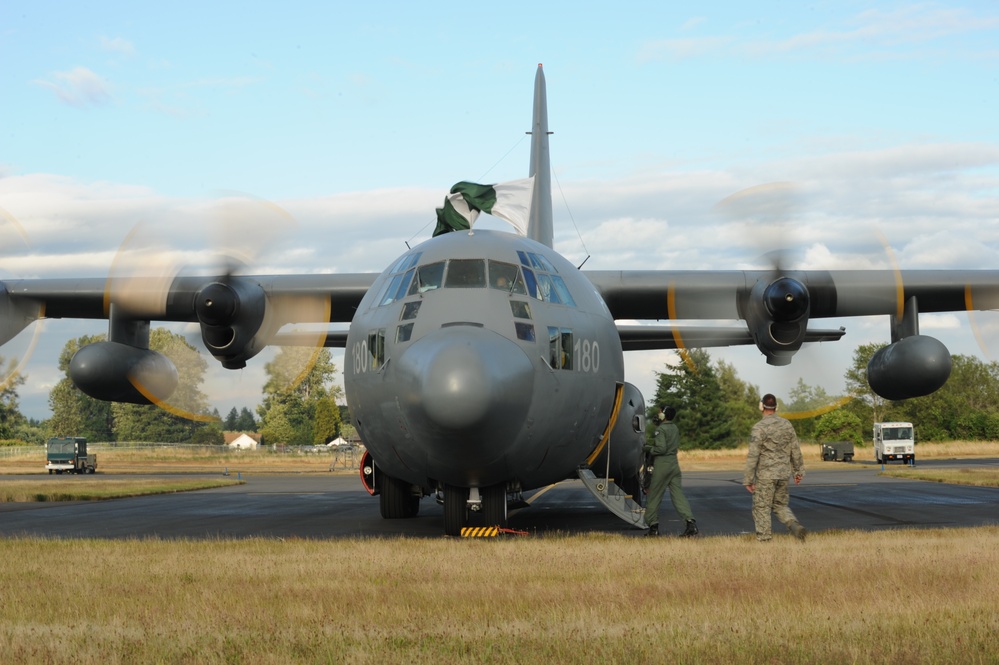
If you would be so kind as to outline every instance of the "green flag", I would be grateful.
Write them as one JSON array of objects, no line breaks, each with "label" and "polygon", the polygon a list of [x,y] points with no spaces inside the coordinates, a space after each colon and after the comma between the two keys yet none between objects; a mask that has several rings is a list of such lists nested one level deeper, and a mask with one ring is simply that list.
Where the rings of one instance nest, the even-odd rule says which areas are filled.
[{"label": "green flag", "polygon": [[462,181],[453,186],[442,207],[437,209],[437,225],[433,237],[452,231],[470,229],[481,211],[492,215],[513,225],[521,234],[526,236],[533,191],[533,177],[490,185],[486,185]]}]

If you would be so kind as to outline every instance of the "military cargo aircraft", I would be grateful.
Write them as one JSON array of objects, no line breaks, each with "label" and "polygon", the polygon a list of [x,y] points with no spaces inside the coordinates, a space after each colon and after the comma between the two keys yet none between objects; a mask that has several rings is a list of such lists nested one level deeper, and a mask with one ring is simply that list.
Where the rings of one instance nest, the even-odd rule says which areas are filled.
[{"label": "military cargo aircraft", "polygon": [[5,343],[39,317],[108,319],[108,340],[81,347],[70,365],[71,380],[86,393],[102,400],[163,404],[177,385],[177,371],[167,358],[149,348],[150,321],[198,323],[204,347],[227,369],[239,369],[268,345],[303,343],[285,326],[298,323],[349,324],[348,330],[326,330],[319,344],[345,349],[344,388],[353,421],[367,448],[361,478],[386,519],[415,518],[424,497],[433,496],[444,505],[444,533],[457,536],[470,521],[505,527],[510,505],[518,505],[524,492],[578,476],[608,508],[637,527],[644,527],[637,495],[646,402],[638,389],[624,380],[624,351],[755,344],[770,365],[787,365],[803,344],[841,339],[845,330],[808,327],[813,320],[883,314],[892,343],[873,357],[867,371],[873,390],[891,400],[930,394],[947,381],[951,356],[942,343],[919,332],[919,313],[995,309],[999,303],[999,271],[840,271],[790,270],[778,264],[767,270],[691,271],[648,270],[582,271],[554,250],[546,82],[541,65],[536,71],[531,139],[531,199],[526,233],[468,229],[441,233],[407,251],[380,274],[248,275],[227,271],[211,275],[146,276],[122,281],[102,278],[9,280],[0,293],[0,342]]}]

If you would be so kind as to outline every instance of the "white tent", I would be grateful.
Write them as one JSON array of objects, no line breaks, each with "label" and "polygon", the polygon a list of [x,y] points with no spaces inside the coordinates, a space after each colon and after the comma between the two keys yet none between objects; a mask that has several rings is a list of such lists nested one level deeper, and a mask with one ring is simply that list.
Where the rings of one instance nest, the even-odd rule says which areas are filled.
[{"label": "white tent", "polygon": [[257,449],[259,445],[258,442],[248,435],[243,433],[229,444],[229,447],[239,449]]},{"label": "white tent", "polygon": [[331,441],[327,445],[326,443],[327,447],[337,447],[346,445],[349,443],[341,437],[337,437],[337,438]]}]

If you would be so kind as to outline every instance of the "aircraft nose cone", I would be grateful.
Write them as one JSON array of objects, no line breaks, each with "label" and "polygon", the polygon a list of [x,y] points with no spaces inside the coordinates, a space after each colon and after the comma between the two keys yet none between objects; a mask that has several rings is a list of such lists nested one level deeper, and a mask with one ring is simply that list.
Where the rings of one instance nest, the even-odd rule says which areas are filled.
[{"label": "aircraft nose cone", "polygon": [[491,331],[469,326],[453,326],[422,338],[413,344],[400,359],[400,371],[408,380],[407,400],[411,419],[421,420],[434,429],[456,432],[481,428],[487,431],[492,427],[505,430],[504,422],[522,421],[527,412],[533,385],[533,368],[525,353],[514,343]]}]

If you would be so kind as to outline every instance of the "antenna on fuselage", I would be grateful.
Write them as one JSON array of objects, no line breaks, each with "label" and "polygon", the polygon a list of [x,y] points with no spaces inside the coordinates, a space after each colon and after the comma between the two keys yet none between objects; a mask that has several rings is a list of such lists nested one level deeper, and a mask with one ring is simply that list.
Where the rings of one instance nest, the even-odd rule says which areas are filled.
[{"label": "antenna on fuselage", "polygon": [[546,91],[546,84],[542,64],[539,63],[536,76],[533,111],[532,131],[528,132],[532,137],[529,176],[534,176],[534,189],[527,233],[528,237],[548,247],[553,247],[553,220],[551,190],[551,175],[548,125]]}]

